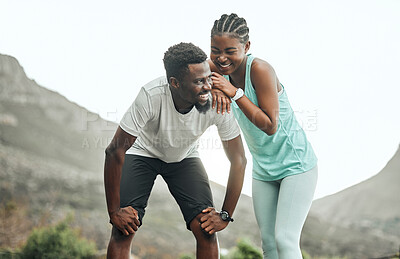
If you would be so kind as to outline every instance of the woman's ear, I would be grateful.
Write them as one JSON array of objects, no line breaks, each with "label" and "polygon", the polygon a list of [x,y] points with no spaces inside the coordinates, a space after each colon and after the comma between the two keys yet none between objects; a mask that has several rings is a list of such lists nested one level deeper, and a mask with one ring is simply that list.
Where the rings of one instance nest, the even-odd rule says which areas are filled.
[{"label": "woman's ear", "polygon": [[250,45],[251,45],[250,41],[247,41],[245,45],[245,53],[246,55],[249,49],[250,49]]},{"label": "woman's ear", "polygon": [[174,77],[170,77],[169,81],[170,85],[176,89],[178,89],[180,87],[178,79]]}]

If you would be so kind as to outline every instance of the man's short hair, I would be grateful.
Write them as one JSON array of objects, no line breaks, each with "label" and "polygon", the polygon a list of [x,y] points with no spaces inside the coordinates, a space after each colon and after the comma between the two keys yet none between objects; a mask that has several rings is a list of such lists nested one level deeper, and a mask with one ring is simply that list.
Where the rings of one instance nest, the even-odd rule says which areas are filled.
[{"label": "man's short hair", "polygon": [[188,65],[191,64],[197,64],[202,63],[207,60],[207,56],[203,50],[191,43],[182,43],[184,42],[171,46],[164,54],[163,63],[164,61],[164,66],[166,71],[168,82],[169,82],[171,77],[174,77],[181,81],[189,70]]}]

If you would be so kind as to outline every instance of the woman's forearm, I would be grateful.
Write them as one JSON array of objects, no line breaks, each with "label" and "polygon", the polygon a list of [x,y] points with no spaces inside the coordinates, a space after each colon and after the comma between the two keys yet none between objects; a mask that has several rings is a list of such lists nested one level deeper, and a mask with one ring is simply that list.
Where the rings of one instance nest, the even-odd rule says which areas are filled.
[{"label": "woman's forearm", "polygon": [[[278,127],[278,122],[271,119],[271,117],[260,108],[253,103],[245,96],[244,96],[239,99],[236,102],[239,107],[248,119],[257,127],[268,135],[273,135],[276,131]],[[273,117],[278,118],[278,113],[277,115]],[[279,109],[275,112],[279,113]]]}]

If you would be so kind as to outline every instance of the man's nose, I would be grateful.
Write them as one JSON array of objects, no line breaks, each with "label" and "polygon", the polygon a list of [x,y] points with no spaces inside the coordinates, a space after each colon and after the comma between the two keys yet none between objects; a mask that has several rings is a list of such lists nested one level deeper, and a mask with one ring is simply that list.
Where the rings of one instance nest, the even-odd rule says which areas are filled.
[{"label": "man's nose", "polygon": [[207,80],[206,79],[204,86],[203,84],[203,89],[207,90],[211,90],[212,88],[212,82],[211,78]]}]

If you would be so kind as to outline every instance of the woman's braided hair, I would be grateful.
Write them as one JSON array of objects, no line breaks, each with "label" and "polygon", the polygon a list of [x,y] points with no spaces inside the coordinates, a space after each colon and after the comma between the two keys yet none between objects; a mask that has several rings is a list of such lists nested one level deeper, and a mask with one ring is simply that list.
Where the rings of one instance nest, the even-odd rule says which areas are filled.
[{"label": "woman's braided hair", "polygon": [[246,44],[249,39],[249,29],[247,25],[246,20],[243,18],[238,17],[238,15],[234,13],[233,13],[229,15],[223,14],[220,19],[215,21],[213,27],[211,31],[211,38],[215,35],[221,35],[225,33],[229,33],[230,34],[234,37],[238,39],[241,43]]}]

